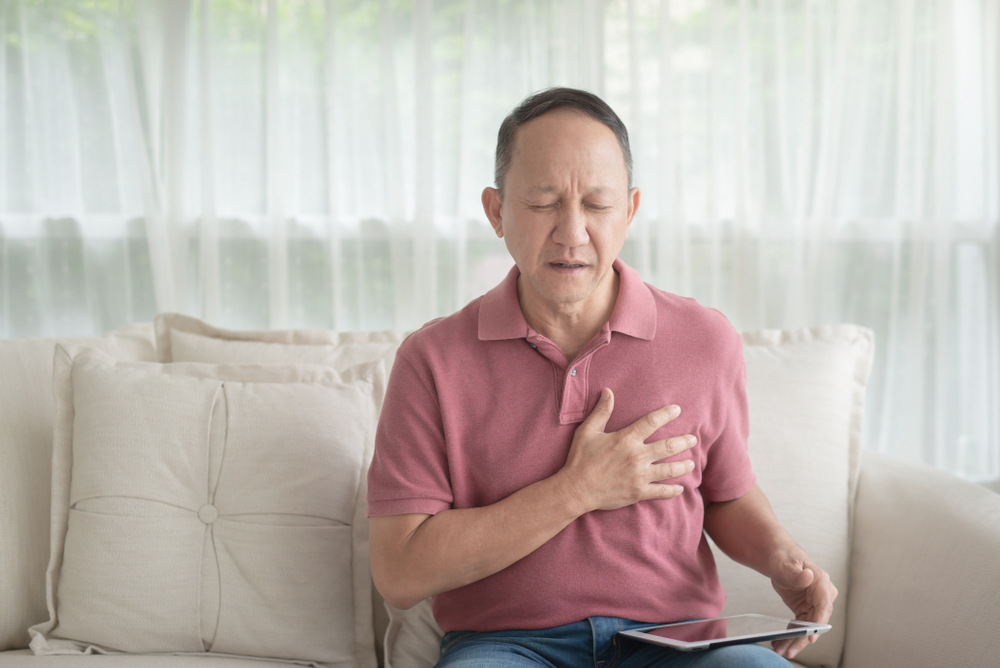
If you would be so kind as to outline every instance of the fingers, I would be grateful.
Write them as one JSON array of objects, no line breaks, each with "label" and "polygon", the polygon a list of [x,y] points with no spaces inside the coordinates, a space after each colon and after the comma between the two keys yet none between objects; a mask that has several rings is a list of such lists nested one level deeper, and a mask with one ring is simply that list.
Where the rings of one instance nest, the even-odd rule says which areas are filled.
[{"label": "fingers", "polygon": [[814,606],[818,610],[818,614],[815,619],[811,620],[820,623],[827,623],[832,615],[834,602],[838,596],[839,592],[832,582],[828,573],[814,565],[810,565],[810,569],[816,574],[813,585],[814,594],[813,595]]},{"label": "fingers", "polygon": [[804,560],[804,554],[787,553],[778,565],[776,577],[772,577],[776,587],[787,590],[804,590],[812,584],[815,578],[814,570],[808,568]]},{"label": "fingers", "polygon": [[[828,623],[832,615],[834,601],[839,593],[830,580],[829,575],[806,557],[793,557],[782,563],[779,576],[784,582],[780,588],[789,593],[793,590],[798,590],[793,600],[785,599],[793,611],[797,610],[796,619],[823,624]],[[772,645],[775,651],[790,660],[810,644],[817,641],[819,635],[811,635],[798,638],[776,641]],[[775,582],[776,589],[780,586]]]},{"label": "fingers", "polygon": [[818,637],[816,634],[812,636],[804,636],[783,641],[776,641],[776,643],[787,643],[780,649],[775,645],[775,651],[788,659],[792,659]]},{"label": "fingers", "polygon": [[694,469],[695,465],[692,460],[681,460],[683,461],[668,462],[657,464],[652,464],[650,472],[650,477],[655,481],[662,481],[669,480],[680,477],[690,472]]},{"label": "fingers", "polygon": [[697,444],[697,438],[693,435],[688,434],[658,441],[648,444],[651,449],[652,461],[659,461],[676,455],[692,448]]},{"label": "fingers", "polygon": [[632,431],[632,435],[644,441],[657,430],[676,418],[680,413],[680,408],[675,405],[669,405],[651,412],[640,418],[627,428]]},{"label": "fingers", "polygon": [[610,388],[603,388],[597,404],[581,425],[582,426],[586,425],[590,429],[603,433],[613,411],[614,405],[614,396]]},{"label": "fingers", "polygon": [[827,623],[832,615],[834,602],[839,593],[826,572],[807,559],[792,558],[781,564],[780,578],[782,582],[775,582],[775,587],[791,592],[796,590],[801,591],[805,601],[808,605],[809,613],[803,619],[818,623]]},{"label": "fingers", "polygon": [[801,563],[789,565],[784,574],[786,582],[794,588],[799,589],[805,589],[809,587],[815,579],[815,574],[813,570],[805,567]]},{"label": "fingers", "polygon": [[647,485],[647,492],[641,500],[664,499],[671,499],[681,495],[684,491],[684,487],[681,485],[665,484],[654,482]]}]

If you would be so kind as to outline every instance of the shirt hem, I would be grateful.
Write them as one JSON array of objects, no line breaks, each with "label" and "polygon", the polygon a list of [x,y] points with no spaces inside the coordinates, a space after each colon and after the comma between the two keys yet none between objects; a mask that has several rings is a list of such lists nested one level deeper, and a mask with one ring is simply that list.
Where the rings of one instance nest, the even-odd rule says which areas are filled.
[{"label": "shirt hem", "polygon": [[749,492],[756,483],[756,475],[751,473],[750,476],[739,484],[713,490],[701,486],[702,496],[711,502],[716,503],[731,501],[740,498]]},{"label": "shirt hem", "polygon": [[434,515],[440,512],[451,508],[451,504],[440,500],[422,499],[402,499],[398,500],[368,501],[367,517],[383,516],[418,513]]}]

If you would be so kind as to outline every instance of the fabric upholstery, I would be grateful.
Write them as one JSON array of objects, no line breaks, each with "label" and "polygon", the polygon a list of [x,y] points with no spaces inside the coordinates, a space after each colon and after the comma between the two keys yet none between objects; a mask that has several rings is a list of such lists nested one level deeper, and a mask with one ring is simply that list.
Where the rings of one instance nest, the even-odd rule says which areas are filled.
[{"label": "fabric upholstery", "polygon": [[288,668],[288,663],[249,658],[208,656],[146,655],[124,655],[34,656],[30,650],[24,649],[0,653],[0,665],[4,668]]},{"label": "fabric upholstery", "polygon": [[45,599],[45,572],[49,551],[49,513],[54,402],[52,394],[53,353],[58,341],[86,345],[102,350],[123,361],[156,361],[152,324],[147,323],[127,326],[100,337],[62,339],[21,338],[0,341],[0,650],[28,647],[28,627],[47,619]]},{"label": "fabric upholstery", "polygon": [[847,619],[847,640],[843,665],[852,668],[868,666],[953,666],[984,667],[1000,665],[1000,516],[1000,495],[928,466],[866,451],[858,490],[852,556],[852,587]]},{"label": "fabric upholstery", "polygon": [[250,363],[309,364],[322,364],[341,370],[359,363],[380,359],[385,360],[387,370],[391,368],[395,352],[407,333],[399,331],[351,332],[338,332],[326,330],[284,330],[240,331],[217,328],[193,317],[162,312],[155,317],[157,351],[160,362]]},{"label": "fabric upholstery", "polygon": [[90,348],[56,348],[54,387],[58,409],[54,431],[51,553],[46,583],[50,621],[31,628],[33,650],[40,655],[97,651],[222,653],[277,658],[349,667],[374,665],[368,559],[363,480],[373,442],[378,398],[384,391],[384,365],[379,361],[348,369],[342,377],[330,368],[313,366],[116,363],[112,357]]}]

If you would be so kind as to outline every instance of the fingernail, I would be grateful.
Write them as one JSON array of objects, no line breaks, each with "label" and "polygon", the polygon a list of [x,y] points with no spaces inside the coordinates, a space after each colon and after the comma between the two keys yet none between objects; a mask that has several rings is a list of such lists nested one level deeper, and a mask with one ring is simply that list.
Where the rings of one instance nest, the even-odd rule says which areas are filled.
[{"label": "fingernail", "polygon": [[675,417],[680,414],[680,407],[676,405],[671,405],[669,408],[668,412],[671,417]]}]

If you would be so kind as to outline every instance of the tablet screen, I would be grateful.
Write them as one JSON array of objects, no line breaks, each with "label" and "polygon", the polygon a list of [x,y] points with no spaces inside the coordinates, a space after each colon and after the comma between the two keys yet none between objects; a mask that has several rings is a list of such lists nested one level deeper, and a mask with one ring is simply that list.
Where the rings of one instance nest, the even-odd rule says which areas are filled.
[{"label": "tablet screen", "polygon": [[781,632],[799,627],[795,622],[748,616],[732,617],[685,623],[641,630],[647,634],[687,642],[697,642],[728,638],[740,637],[755,634],[765,634]]}]

